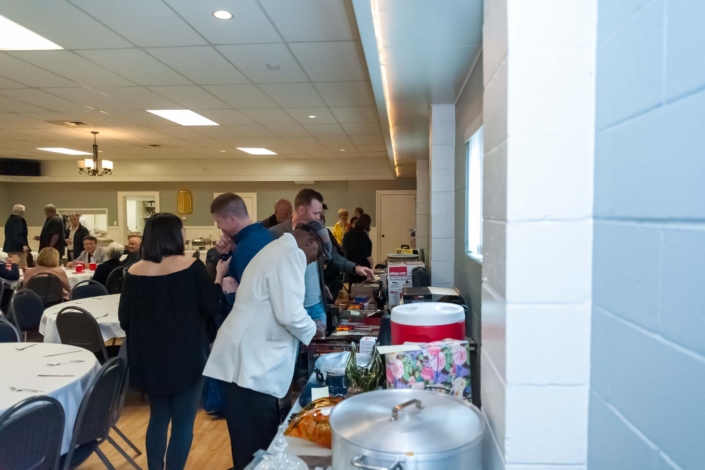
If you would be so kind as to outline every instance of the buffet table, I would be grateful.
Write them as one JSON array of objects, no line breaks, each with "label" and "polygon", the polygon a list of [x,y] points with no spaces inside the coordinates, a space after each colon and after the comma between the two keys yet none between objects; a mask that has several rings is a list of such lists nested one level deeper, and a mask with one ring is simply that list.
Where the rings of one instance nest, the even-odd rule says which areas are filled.
[{"label": "buffet table", "polygon": [[56,319],[58,312],[67,307],[76,306],[84,309],[96,318],[101,331],[104,342],[114,338],[125,338],[125,333],[121,328],[119,322],[118,313],[120,294],[88,298],[61,303],[46,309],[40,322],[39,332],[44,336],[44,343],[61,343],[56,324]]},{"label": "buffet table", "polygon": [[17,403],[27,398],[38,395],[46,395],[57,399],[63,407],[65,414],[65,426],[61,454],[67,453],[69,447],[77,414],[84,395],[92,380],[100,369],[100,365],[94,354],[89,351],[72,346],[57,344],[27,343],[6,343],[0,345],[0,410],[0,414]]}]

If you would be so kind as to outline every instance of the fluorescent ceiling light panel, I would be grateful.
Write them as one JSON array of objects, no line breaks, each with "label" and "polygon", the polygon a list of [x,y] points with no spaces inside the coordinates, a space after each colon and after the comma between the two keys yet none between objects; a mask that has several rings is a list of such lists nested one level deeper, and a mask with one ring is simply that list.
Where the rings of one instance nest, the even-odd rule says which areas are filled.
[{"label": "fluorescent ceiling light panel", "polygon": [[218,126],[219,124],[204,117],[190,110],[146,110],[149,112],[176,123],[185,126]]},{"label": "fluorescent ceiling light panel", "polygon": [[267,149],[263,148],[240,148],[238,147],[237,149],[252,155],[277,155],[276,153]]},{"label": "fluorescent ceiling light panel", "polygon": [[91,153],[82,151],[64,148],[36,148],[39,150],[57,153],[69,155],[92,155]]},{"label": "fluorescent ceiling light panel", "polygon": [[0,15],[0,50],[9,51],[38,50],[60,50],[64,48],[56,44],[20,25]]}]

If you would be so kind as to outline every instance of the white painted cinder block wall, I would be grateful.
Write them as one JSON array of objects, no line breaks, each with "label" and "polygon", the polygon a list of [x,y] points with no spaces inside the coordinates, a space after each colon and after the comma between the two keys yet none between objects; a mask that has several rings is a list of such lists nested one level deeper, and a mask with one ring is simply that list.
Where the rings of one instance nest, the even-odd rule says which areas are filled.
[{"label": "white painted cinder block wall", "polygon": [[486,0],[483,37],[484,97],[484,250],[482,304],[482,404],[490,426],[485,449],[486,469],[585,469],[587,462],[587,430],[590,345],[594,116],[596,0],[522,2],[510,0]]},{"label": "white painted cinder block wall", "polygon": [[416,245],[418,249],[423,249],[428,255],[429,249],[429,195],[430,191],[429,168],[429,161],[426,159],[416,161],[416,182],[417,186],[416,201]]}]

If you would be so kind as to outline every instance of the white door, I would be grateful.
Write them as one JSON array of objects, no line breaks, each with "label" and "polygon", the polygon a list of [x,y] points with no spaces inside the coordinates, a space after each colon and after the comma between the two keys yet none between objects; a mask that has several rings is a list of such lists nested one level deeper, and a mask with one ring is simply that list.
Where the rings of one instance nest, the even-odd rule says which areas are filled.
[{"label": "white door", "polygon": [[[257,193],[235,193],[242,198],[245,203],[250,219],[254,221],[258,221],[257,214]],[[221,235],[217,227],[217,223],[214,223],[216,236],[212,239],[216,240],[219,239]],[[214,199],[218,196],[224,193],[214,193]]]},{"label": "white door", "polygon": [[416,191],[378,191],[377,195],[378,201],[377,225],[378,237],[378,262],[383,262],[389,253],[395,253],[397,248],[404,244],[411,245],[411,233],[416,227]]}]

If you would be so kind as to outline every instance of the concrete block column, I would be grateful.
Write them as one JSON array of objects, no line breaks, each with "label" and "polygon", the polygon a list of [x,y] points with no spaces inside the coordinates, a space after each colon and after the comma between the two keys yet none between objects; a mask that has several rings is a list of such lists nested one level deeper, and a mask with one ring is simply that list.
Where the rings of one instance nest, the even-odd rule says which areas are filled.
[{"label": "concrete block column", "polygon": [[429,161],[425,159],[416,161],[416,180],[417,184],[416,205],[416,248],[423,249],[428,257],[429,249],[429,200],[430,194]]},{"label": "concrete block column", "polygon": [[430,255],[429,255],[432,284],[439,287],[454,287],[454,276],[455,224],[454,220],[455,210],[454,174],[455,162],[455,105],[431,105],[429,149],[430,203],[429,213],[430,217]]}]

